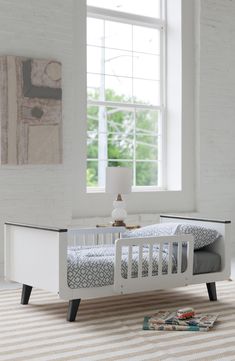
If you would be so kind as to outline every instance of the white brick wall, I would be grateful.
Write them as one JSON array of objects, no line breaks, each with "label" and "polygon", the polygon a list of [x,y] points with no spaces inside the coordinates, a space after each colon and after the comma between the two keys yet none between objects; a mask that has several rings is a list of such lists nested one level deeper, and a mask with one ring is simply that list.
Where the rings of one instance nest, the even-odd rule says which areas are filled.
[{"label": "white brick wall", "polygon": [[[199,86],[198,117],[199,140],[198,145],[198,183],[197,206],[199,212],[204,214],[221,216],[230,219],[235,223],[235,39],[235,1],[225,0],[200,0],[200,17],[199,19],[200,31],[198,42],[199,46],[199,65],[198,82]],[[235,235],[235,229],[233,225],[233,235]]]}]

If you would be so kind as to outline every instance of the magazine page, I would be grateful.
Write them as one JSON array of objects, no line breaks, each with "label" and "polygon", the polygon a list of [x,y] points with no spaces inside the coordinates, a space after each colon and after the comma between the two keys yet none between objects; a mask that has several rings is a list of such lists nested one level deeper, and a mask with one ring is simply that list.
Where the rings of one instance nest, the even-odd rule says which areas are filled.
[{"label": "magazine page", "polygon": [[209,330],[209,327],[202,327],[191,325],[183,325],[165,324],[161,324],[153,323],[149,322],[150,317],[145,317],[144,319],[143,330],[147,330],[164,331],[200,331],[205,332]]},{"label": "magazine page", "polygon": [[196,331],[197,329],[196,328],[204,328],[208,329],[212,327],[213,327],[214,323],[217,319],[219,315],[217,314],[195,314],[195,316],[187,319],[182,320],[177,318],[177,312],[175,312],[164,310],[159,310],[154,314],[150,316],[147,317],[148,321],[148,326],[152,329],[156,329],[161,325],[182,326],[182,330],[185,326],[187,330],[189,326],[193,328],[194,326]]}]

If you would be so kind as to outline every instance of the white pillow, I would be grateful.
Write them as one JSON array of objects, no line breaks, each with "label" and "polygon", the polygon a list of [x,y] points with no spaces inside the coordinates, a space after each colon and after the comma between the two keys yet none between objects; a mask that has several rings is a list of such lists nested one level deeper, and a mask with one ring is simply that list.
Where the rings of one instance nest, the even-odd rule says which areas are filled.
[{"label": "white pillow", "polygon": [[188,234],[190,234],[194,236],[194,248],[195,250],[200,249],[211,244],[217,240],[222,236],[216,229],[213,229],[188,223],[183,223],[178,225],[175,235]]},{"label": "white pillow", "polygon": [[165,222],[167,223],[163,223],[155,224],[143,227],[137,229],[132,231],[128,231],[123,234],[122,233],[122,237],[127,238],[138,237],[157,236],[174,235],[177,229],[178,225],[178,223],[171,223]]},{"label": "white pillow", "polygon": [[137,229],[132,231],[126,232],[121,236],[123,237],[130,238],[137,237],[160,236],[175,235],[190,234],[194,236],[194,250],[199,249],[211,244],[217,240],[221,235],[217,230],[189,223],[171,223],[165,222],[167,223],[161,223],[148,226]]}]

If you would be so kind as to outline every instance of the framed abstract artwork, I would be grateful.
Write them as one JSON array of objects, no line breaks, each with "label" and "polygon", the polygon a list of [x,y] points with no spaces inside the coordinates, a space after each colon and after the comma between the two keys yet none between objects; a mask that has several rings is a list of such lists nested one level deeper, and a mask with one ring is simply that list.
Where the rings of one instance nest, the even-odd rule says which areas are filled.
[{"label": "framed abstract artwork", "polygon": [[34,59],[16,56],[0,56],[0,113],[1,135],[1,164],[10,164],[14,165],[27,164],[57,164],[62,162],[62,108],[61,63],[54,60]]}]

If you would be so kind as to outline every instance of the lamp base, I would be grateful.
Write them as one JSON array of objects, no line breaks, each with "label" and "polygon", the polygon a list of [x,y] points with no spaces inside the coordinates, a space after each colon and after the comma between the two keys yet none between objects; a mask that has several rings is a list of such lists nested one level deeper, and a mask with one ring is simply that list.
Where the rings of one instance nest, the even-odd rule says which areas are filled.
[{"label": "lamp base", "polygon": [[117,220],[113,222],[115,223],[112,224],[112,226],[117,227],[126,227],[126,224],[121,220]]},{"label": "lamp base", "polygon": [[113,226],[116,227],[125,227],[126,225],[124,222],[124,221],[127,217],[127,213],[125,209],[125,201],[123,201],[120,194],[119,194],[117,200],[113,202],[114,209],[113,210],[111,216],[113,220]]}]

